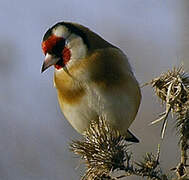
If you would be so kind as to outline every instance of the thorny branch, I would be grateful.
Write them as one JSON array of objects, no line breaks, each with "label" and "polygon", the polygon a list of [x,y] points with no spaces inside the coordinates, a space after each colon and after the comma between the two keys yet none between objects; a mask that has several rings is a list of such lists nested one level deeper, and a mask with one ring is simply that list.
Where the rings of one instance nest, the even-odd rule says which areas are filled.
[{"label": "thorny branch", "polygon": [[[133,175],[145,177],[155,180],[161,180],[163,176],[161,169],[159,166],[159,162],[160,150],[158,146],[158,151],[157,156],[153,155],[152,153],[148,153],[144,156],[143,160],[134,164],[132,158],[133,158],[132,154],[128,151],[130,144],[126,143],[125,138],[119,134],[119,132],[111,128],[102,118],[97,122],[93,122],[90,127],[86,132],[84,136],[84,141],[73,141],[70,147],[73,152],[81,157],[84,161],[87,167],[87,170],[85,174],[82,178],[84,180],[106,180],[104,179],[114,180]],[[119,171],[125,172],[123,174],[118,176],[114,176],[114,172]]]},{"label": "thorny branch", "polygon": [[161,135],[162,139],[163,139],[167,123],[167,119],[168,115],[170,112],[177,117],[176,120],[178,134],[180,137],[180,141],[179,141],[181,153],[181,160],[177,167],[172,169],[176,170],[177,175],[178,179],[181,179],[186,178],[187,174],[188,173],[186,168],[187,166],[187,161],[188,157],[187,155],[187,151],[189,148],[188,144],[189,134],[189,74],[185,72],[182,66],[178,68],[175,68],[174,66],[173,70],[167,72],[154,79],[149,83],[146,84],[151,84],[154,89],[156,94],[161,100],[164,105],[165,103],[166,109],[164,115],[157,120],[156,120],[150,124],[153,124],[162,120],[164,120],[162,128]]}]

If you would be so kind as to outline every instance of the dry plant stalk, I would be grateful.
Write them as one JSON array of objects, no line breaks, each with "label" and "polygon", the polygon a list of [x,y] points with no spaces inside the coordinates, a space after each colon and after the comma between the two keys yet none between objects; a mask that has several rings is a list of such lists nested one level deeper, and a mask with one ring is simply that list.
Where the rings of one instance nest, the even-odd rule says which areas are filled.
[{"label": "dry plant stalk", "polygon": [[158,77],[153,79],[151,82],[146,84],[147,85],[151,84],[154,89],[156,94],[160,99],[162,103],[166,105],[166,109],[164,113],[162,114],[160,118],[152,122],[151,124],[154,124],[162,120],[164,120],[161,132],[162,139],[163,138],[167,123],[167,118],[169,113],[172,112],[173,114],[180,115],[185,115],[189,106],[189,76],[188,74],[184,72],[182,65],[181,67],[177,68],[174,67],[173,70],[164,73]]},{"label": "dry plant stalk", "polygon": [[[81,157],[84,161],[84,163],[87,167],[86,174],[81,178],[84,180],[114,180],[123,178],[127,176],[135,175],[149,178],[155,180],[161,180],[162,175],[159,166],[158,168],[159,162],[159,150],[156,158],[152,153],[148,154],[147,153],[142,162],[136,163],[137,167],[136,169],[131,161],[131,154],[128,153],[128,146],[131,144],[126,143],[125,138],[119,134],[119,132],[111,128],[102,118],[97,122],[92,122],[89,129],[85,133],[83,141],[73,141],[70,147],[73,152]],[[113,176],[113,172],[121,170],[125,174],[115,177]]]},{"label": "dry plant stalk", "polygon": [[169,113],[175,114],[177,118],[177,123],[176,121],[178,134],[180,137],[180,142],[179,140],[181,152],[181,161],[177,167],[173,169],[175,169],[177,173],[177,175],[179,179],[186,178],[187,171],[186,169],[187,165],[186,162],[188,157],[187,156],[187,151],[189,147],[188,145],[189,135],[189,74],[184,71],[183,66],[176,68],[174,66],[173,70],[167,72],[154,79],[149,83],[146,84],[151,84],[154,89],[157,96],[159,97],[163,104],[165,104],[166,108],[166,109],[162,116],[158,119],[152,122],[151,124],[154,124],[164,119],[161,132],[161,136],[163,139],[167,123],[167,118]]},{"label": "dry plant stalk", "polygon": [[106,122],[100,119],[98,122],[92,122],[89,129],[86,132],[84,136],[84,140],[82,141],[74,141],[71,145],[71,150],[76,154],[80,156],[85,162],[84,162],[87,166],[87,170],[85,175],[84,175],[83,179],[96,179],[105,177],[107,178],[111,172],[112,171],[116,169],[124,169],[124,163],[126,159],[130,157],[127,153],[127,145],[124,141],[124,137],[120,136],[119,132],[110,128],[106,123]]},{"label": "dry plant stalk", "polygon": [[[159,164],[160,152],[160,145],[158,145],[158,149],[156,157],[154,154],[150,153],[146,153],[146,156],[143,157],[143,161],[137,162],[136,163],[137,166],[139,167],[137,171],[142,174],[143,174],[143,176],[145,175],[151,179],[159,179],[160,177],[160,180],[163,179],[162,177],[164,176],[164,179],[164,180],[168,179],[167,178],[165,175],[163,175],[160,168],[157,168]],[[165,178],[166,177],[166,179]]]}]

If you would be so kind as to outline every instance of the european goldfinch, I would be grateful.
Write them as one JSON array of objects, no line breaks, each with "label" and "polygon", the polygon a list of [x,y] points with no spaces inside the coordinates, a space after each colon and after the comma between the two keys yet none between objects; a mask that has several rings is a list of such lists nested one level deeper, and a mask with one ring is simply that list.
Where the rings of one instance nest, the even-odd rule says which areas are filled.
[{"label": "european goldfinch", "polygon": [[54,64],[55,69],[54,74],[54,83],[57,90],[58,99],[60,107],[65,117],[70,123],[79,133],[83,134],[87,129],[92,121],[96,121],[100,118],[102,118],[113,128],[119,131],[121,135],[125,136],[126,140],[133,142],[139,142],[138,140],[128,129],[135,118],[141,101],[141,92],[137,81],[133,73],[127,57],[121,50],[108,42],[98,35],[82,25],[68,22],[59,22],[50,28],[44,35],[42,43],[42,49],[45,55],[45,60],[42,67],[42,72]]}]

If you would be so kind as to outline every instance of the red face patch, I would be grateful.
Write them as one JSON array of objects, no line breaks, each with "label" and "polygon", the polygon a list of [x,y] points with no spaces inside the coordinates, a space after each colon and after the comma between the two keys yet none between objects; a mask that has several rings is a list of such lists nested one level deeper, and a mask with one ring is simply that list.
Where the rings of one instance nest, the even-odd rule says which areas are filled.
[{"label": "red face patch", "polygon": [[48,39],[43,42],[42,43],[42,49],[45,55],[47,52],[51,52],[52,48],[55,46],[58,41],[62,40],[62,37],[58,37],[54,35],[51,35]]},{"label": "red face patch", "polygon": [[[70,48],[64,47],[63,52],[62,50],[62,54],[63,64],[66,65],[67,64],[71,57],[71,53],[69,49]],[[58,70],[64,67],[60,66],[62,65],[55,64],[57,65],[54,65],[57,70],[58,68]]]},{"label": "red face patch", "polygon": [[70,48],[64,47],[63,52],[62,50],[63,60],[64,65],[66,65],[67,64],[71,57],[71,53],[69,49]]},{"label": "red face patch", "polygon": [[59,70],[59,69],[64,68],[62,66],[55,64],[57,65],[54,65],[55,68]]},{"label": "red face patch", "polygon": [[[63,39],[62,37],[58,37],[54,35],[51,35],[48,39],[42,42],[42,49],[45,55],[46,55],[46,53],[52,52],[52,49],[55,48],[58,43]],[[54,65],[56,69],[60,69],[67,64],[71,57],[71,53],[69,49],[70,48],[64,47],[63,48],[62,53],[60,50],[62,58],[62,62],[59,61],[58,63]]]}]

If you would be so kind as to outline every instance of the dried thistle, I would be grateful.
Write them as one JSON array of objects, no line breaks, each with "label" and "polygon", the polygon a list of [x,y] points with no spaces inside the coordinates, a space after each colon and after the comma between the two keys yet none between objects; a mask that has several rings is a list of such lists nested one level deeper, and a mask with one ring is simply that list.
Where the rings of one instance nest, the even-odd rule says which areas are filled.
[{"label": "dried thistle", "polygon": [[73,152],[81,157],[88,168],[83,178],[81,179],[101,179],[105,178],[106,179],[111,178],[110,174],[113,170],[118,169],[122,170],[125,169],[125,161],[129,161],[130,159],[130,155],[128,155],[127,150],[128,146],[125,142],[124,137],[120,135],[118,131],[112,129],[106,122],[101,119],[100,118],[98,122],[92,122],[89,129],[88,129],[84,135],[84,140],[82,141],[73,141],[73,142],[70,147]]},{"label": "dried thistle", "polygon": [[187,152],[189,148],[188,139],[189,141],[189,108],[185,114],[179,114],[177,118],[177,134],[179,135],[180,139],[179,141],[181,153],[181,160],[180,162],[175,169],[177,175],[180,179],[189,178],[188,173],[189,173],[187,169],[188,165],[187,166],[187,161],[188,157]]},{"label": "dried thistle", "polygon": [[[160,147],[158,144],[158,151],[156,157],[154,154],[150,153],[146,153],[146,156],[144,156],[142,161],[138,162],[136,162],[136,165],[140,168],[138,169],[137,170],[138,174],[141,174],[141,176],[146,176],[151,179],[152,179],[156,180],[155,179],[159,180],[168,178],[165,176],[167,175],[163,175],[159,166],[160,151]],[[163,177],[165,178],[162,178]]]},{"label": "dried thistle", "polygon": [[[158,152],[156,157],[152,154],[147,154],[143,162],[136,163],[139,168],[134,167],[133,163],[131,161],[131,154],[128,153],[128,144],[126,144],[125,137],[121,136],[118,131],[112,129],[102,118],[97,122],[92,122],[89,129],[85,133],[83,141],[73,141],[70,147],[73,152],[78,155],[84,160],[84,164],[86,165],[87,169],[84,176],[81,178],[84,180],[114,180],[121,179],[128,176],[134,175],[138,176],[147,177],[154,180],[167,180],[165,175],[160,172],[159,162],[160,149],[158,145]],[[116,171],[120,170],[121,175],[114,177],[113,173],[116,169]]]},{"label": "dried thistle", "polygon": [[150,83],[155,90],[156,95],[161,99],[162,103],[166,105],[166,109],[163,115],[158,119],[151,123],[152,124],[153,124],[162,120],[164,120],[161,132],[161,137],[163,138],[167,123],[167,119],[169,112],[171,112],[176,115],[177,119],[176,124],[178,134],[180,137],[180,141],[179,141],[181,153],[181,160],[179,164],[178,164],[176,168],[173,168],[176,172],[178,179],[188,178],[187,173],[188,175],[187,168],[185,167],[189,166],[186,163],[188,158],[187,151],[189,148],[188,142],[189,138],[189,74],[185,72],[182,66],[178,68],[173,68],[173,70],[169,71],[166,73],[164,73],[157,78],[153,79]]},{"label": "dried thistle", "polygon": [[178,68],[174,67],[170,72],[170,70],[167,72],[152,80],[151,82],[146,84],[151,84],[154,89],[157,96],[161,99],[162,103],[166,105],[166,110],[160,118],[152,122],[151,124],[154,124],[162,120],[164,120],[161,132],[161,137],[163,138],[167,123],[167,118],[169,113],[171,112],[178,115],[185,115],[189,106],[189,74],[187,74],[184,70],[182,66]]},{"label": "dried thistle", "polygon": [[158,164],[156,160],[154,155],[151,153],[147,153],[146,156],[145,156],[143,161],[136,163],[139,167],[139,173],[141,173],[145,176],[154,177],[154,176],[158,176],[159,172],[159,170],[155,171],[154,168],[155,170]]},{"label": "dried thistle", "polygon": [[189,139],[189,109],[187,109],[186,113],[181,115],[180,113],[177,117],[177,123],[176,125],[177,129],[177,133],[180,137],[180,141],[179,141],[181,144],[181,141],[188,141]]}]

